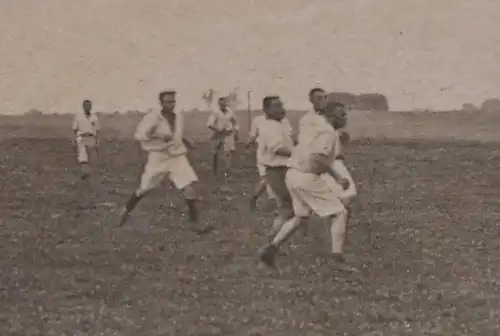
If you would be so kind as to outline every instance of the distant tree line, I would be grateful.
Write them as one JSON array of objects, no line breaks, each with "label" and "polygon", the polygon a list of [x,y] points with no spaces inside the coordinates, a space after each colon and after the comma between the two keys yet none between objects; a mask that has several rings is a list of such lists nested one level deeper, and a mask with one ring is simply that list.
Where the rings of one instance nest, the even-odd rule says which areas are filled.
[{"label": "distant tree line", "polygon": [[[330,100],[336,101],[344,104],[352,109],[375,111],[385,111],[389,110],[389,103],[386,96],[378,93],[356,94],[345,92],[333,92],[328,95]],[[500,112],[500,99],[496,98],[491,98],[484,101],[480,107],[470,103],[465,103],[461,106],[463,111],[472,112],[477,112],[481,111],[490,112]],[[229,93],[228,96],[230,103],[233,108],[237,108],[241,103],[238,92],[238,87]],[[208,107],[212,106],[214,100],[216,96],[216,91],[211,89],[202,94],[202,99]],[[150,109],[144,111],[136,110],[128,110],[123,114],[133,116],[137,116],[152,111],[151,107]],[[33,108],[24,113],[28,116],[39,116],[43,115],[43,111]],[[118,110],[110,114],[117,115],[122,114]],[[198,112],[198,109],[191,109],[192,112]]]},{"label": "distant tree line", "polygon": [[389,104],[388,100],[386,96],[382,94],[376,93],[354,94],[346,92],[333,92],[328,95],[330,100],[339,102],[343,104],[352,109],[361,110],[374,110],[385,111],[389,110]]},{"label": "distant tree line", "polygon": [[500,112],[500,99],[495,98],[491,98],[486,100],[482,103],[481,107],[475,106],[474,104],[468,103],[463,104],[462,109],[463,110],[469,112],[476,112],[480,111],[489,112]]}]

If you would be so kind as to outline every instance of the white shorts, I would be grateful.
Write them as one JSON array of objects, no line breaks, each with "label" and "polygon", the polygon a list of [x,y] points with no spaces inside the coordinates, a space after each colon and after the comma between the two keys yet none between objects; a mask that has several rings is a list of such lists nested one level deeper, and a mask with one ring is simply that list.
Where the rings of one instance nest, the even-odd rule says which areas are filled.
[{"label": "white shorts", "polygon": [[235,136],[236,135],[232,134],[222,138],[214,139],[214,148],[216,152],[222,150],[225,152],[233,152],[235,149]]},{"label": "white shorts", "polygon": [[76,142],[78,162],[81,163],[88,163],[89,159],[89,152],[91,149],[95,149],[97,142],[95,137],[88,136],[82,137],[77,135]]},{"label": "white shorts", "polygon": [[227,136],[224,141],[224,146],[223,148],[225,152],[233,152],[235,149],[235,143],[236,143],[234,134],[230,134],[232,135]]},{"label": "white shorts", "polygon": [[328,217],[339,213],[345,211],[344,205],[341,200],[341,188],[332,188],[329,183],[325,183],[324,177],[309,173],[304,173],[294,169],[289,169],[286,175],[286,183],[291,195],[295,214],[299,217],[308,217],[314,211],[319,217]]},{"label": "white shorts", "polygon": [[198,180],[197,175],[185,155],[173,157],[160,152],[150,152],[141,178],[140,189],[141,192],[146,192],[159,186],[168,174],[168,177],[174,184],[177,189],[181,190],[192,183]]},{"label": "white shorts", "polygon": [[344,191],[341,186],[337,183],[333,177],[328,174],[321,175],[328,185],[332,188],[340,190],[341,194],[341,199],[344,205],[348,205],[352,200],[353,198],[357,196],[357,191],[354,180],[349,172],[346,167],[343,160],[335,160],[332,166],[333,170],[341,176],[349,181],[349,187]]},{"label": "white shorts", "polygon": [[[266,174],[266,167],[258,161],[257,162],[257,168],[259,175],[262,178],[260,179],[265,178]],[[266,185],[266,191],[269,199],[271,199],[276,200],[276,196],[272,190],[269,186],[270,185]]]}]

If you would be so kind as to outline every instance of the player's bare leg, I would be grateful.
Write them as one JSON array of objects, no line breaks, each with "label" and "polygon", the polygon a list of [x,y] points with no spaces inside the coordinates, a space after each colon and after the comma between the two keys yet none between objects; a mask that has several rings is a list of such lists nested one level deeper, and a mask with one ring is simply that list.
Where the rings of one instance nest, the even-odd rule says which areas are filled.
[{"label": "player's bare leg", "polygon": [[81,178],[82,180],[86,180],[90,175],[91,169],[90,170],[89,159],[89,152],[86,146],[82,143],[78,142],[77,145],[78,156],[78,160],[80,164],[80,172]]},{"label": "player's bare leg", "polygon": [[262,178],[257,185],[254,190],[250,200],[250,209],[251,211],[255,211],[258,198],[263,194],[266,189],[267,185],[265,178]]},{"label": "player's bare leg", "polygon": [[330,259],[335,263],[334,266],[343,270],[351,272],[358,272],[358,270],[354,268],[347,265],[344,255],[344,248],[346,228],[348,214],[347,210],[343,210],[343,211],[330,217],[331,223],[330,231],[331,235],[331,254]]},{"label": "player's bare leg", "polygon": [[234,150],[230,150],[223,153],[223,157],[224,157],[223,161],[224,167],[223,169],[225,178],[229,177],[231,174],[232,168],[234,164],[234,159],[235,155],[234,154]]},{"label": "player's bare leg", "polygon": [[218,184],[217,191],[225,195],[224,197],[229,197],[228,195],[231,191],[228,185],[228,180],[230,175],[229,172],[229,155],[228,157],[229,152],[225,152],[222,148],[218,151],[218,163],[219,173],[216,177],[217,183]]},{"label": "player's bare leg", "polygon": [[91,171],[90,166],[88,162],[81,162],[80,165],[81,175],[81,179],[84,180],[85,180],[90,177],[90,175]]},{"label": "player's bare leg", "polygon": [[215,177],[218,177],[220,158],[223,147],[223,143],[224,144],[222,140],[215,140],[216,142],[213,149],[212,162],[212,170]]},{"label": "player's bare leg", "polygon": [[80,162],[81,176],[81,180],[85,180],[91,176],[92,170],[90,162],[95,163],[97,159],[97,149],[95,148],[89,148],[85,147],[85,154],[82,158],[82,161]]}]

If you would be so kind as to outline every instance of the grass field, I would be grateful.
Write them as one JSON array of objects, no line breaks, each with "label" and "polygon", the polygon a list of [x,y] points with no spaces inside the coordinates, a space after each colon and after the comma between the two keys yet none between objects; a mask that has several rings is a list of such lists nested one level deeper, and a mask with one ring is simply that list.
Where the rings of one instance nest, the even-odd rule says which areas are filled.
[{"label": "grass field", "polygon": [[183,202],[169,184],[156,191],[140,205],[131,220],[131,226],[119,229],[113,226],[118,209],[136,186],[144,159],[136,144],[126,137],[133,131],[133,120],[123,121],[117,126],[105,121],[105,138],[101,146],[101,158],[90,181],[82,184],[68,133],[69,119],[27,119],[5,118],[2,125],[0,219],[0,335],[196,335],[275,336],[358,335],[497,335],[500,322],[499,220],[498,193],[500,157],[496,142],[476,142],[464,140],[497,140],[500,122],[495,116],[457,115],[395,115],[359,113],[352,116],[351,125],[354,141],[347,147],[347,162],[358,184],[359,194],[349,227],[347,251],[360,274],[345,274],[329,271],[315,255],[329,247],[326,223],[315,218],[309,238],[297,239],[298,248],[286,249],[289,255],[278,259],[284,273],[280,276],[257,266],[256,251],[265,242],[272,209],[263,198],[255,215],[247,211],[248,195],[257,179],[253,153],[239,147],[238,170],[230,181],[231,194],[221,195],[213,192],[216,184],[210,173],[210,150],[202,130],[203,118],[194,118],[189,129],[191,135],[197,134],[197,150],[191,154],[191,160],[203,182],[198,186],[203,199],[204,219],[218,227],[212,235],[200,237],[183,228],[185,223]]}]

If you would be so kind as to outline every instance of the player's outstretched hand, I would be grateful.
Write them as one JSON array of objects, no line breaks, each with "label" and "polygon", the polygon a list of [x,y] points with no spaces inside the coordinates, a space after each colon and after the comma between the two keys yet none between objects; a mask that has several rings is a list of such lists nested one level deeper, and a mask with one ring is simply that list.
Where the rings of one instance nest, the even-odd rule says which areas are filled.
[{"label": "player's outstretched hand", "polygon": [[345,191],[346,190],[349,188],[350,184],[349,180],[345,178],[342,178],[339,182],[339,183]]},{"label": "player's outstretched hand", "polygon": [[164,134],[166,135],[162,135],[162,139],[167,142],[174,140],[172,139],[174,138],[170,135]]},{"label": "player's outstretched hand", "polygon": [[183,139],[183,142],[186,147],[188,150],[189,151],[193,151],[196,147],[192,142],[186,139]]},{"label": "player's outstretched hand", "polygon": [[342,144],[344,144],[350,141],[350,135],[349,133],[344,131],[345,132],[341,132],[339,139]]}]

